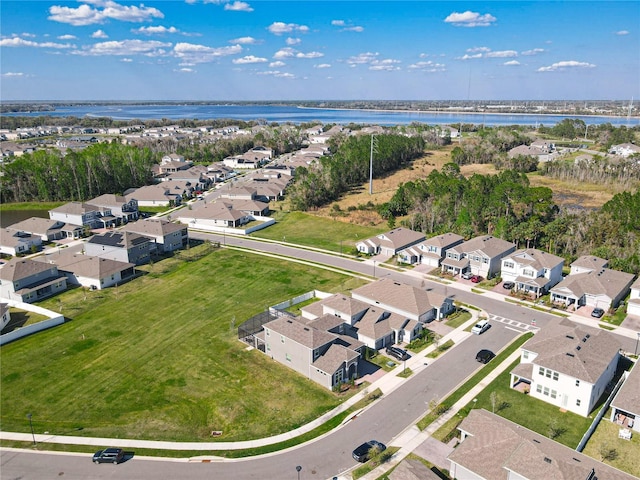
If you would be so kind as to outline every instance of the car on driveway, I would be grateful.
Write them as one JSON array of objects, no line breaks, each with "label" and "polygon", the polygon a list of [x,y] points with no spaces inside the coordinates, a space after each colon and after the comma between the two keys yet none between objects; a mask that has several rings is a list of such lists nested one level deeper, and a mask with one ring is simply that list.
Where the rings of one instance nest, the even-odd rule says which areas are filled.
[{"label": "car on driveway", "polygon": [[472,273],[467,271],[468,272],[465,272],[461,273],[461,278],[468,280],[473,276]]},{"label": "car on driveway", "polygon": [[489,321],[485,319],[481,320],[480,320],[471,328],[471,333],[476,334],[481,334],[487,330],[490,326]]},{"label": "car on driveway", "polygon": [[370,453],[373,448],[377,448],[381,452],[386,451],[386,446],[382,443],[375,440],[370,440],[360,445],[353,451],[352,455],[355,460],[361,463],[364,463],[368,461],[370,457]]},{"label": "car on driveway", "polygon": [[472,277],[471,275],[470,281],[473,283],[480,283],[482,279],[483,278],[477,275],[473,275]]},{"label": "car on driveway", "polygon": [[407,351],[397,347],[391,346],[390,346],[386,348],[386,353],[400,361],[402,361],[406,360],[410,358],[410,356],[407,352]]},{"label": "car on driveway", "polygon": [[486,364],[492,359],[496,356],[495,355],[492,351],[485,349],[483,349],[478,352],[476,356],[476,360],[481,363]]},{"label": "car on driveway", "polygon": [[596,308],[593,309],[591,313],[591,316],[595,318],[601,318],[604,314],[605,313],[604,309],[596,307]]},{"label": "car on driveway", "polygon": [[102,463],[107,463],[118,464],[123,460],[124,456],[124,451],[120,448],[108,448],[101,450],[97,451],[93,456],[93,462],[97,464]]},{"label": "car on driveway", "polygon": [[515,287],[515,283],[510,281],[507,281],[502,284],[503,288],[509,290],[513,289]]}]

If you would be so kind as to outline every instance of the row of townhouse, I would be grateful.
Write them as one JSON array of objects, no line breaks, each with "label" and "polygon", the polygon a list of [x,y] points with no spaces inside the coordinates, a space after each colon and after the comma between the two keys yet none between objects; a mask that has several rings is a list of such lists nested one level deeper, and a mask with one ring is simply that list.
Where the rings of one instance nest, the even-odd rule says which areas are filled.
[{"label": "row of townhouse", "polygon": [[447,233],[426,239],[424,234],[400,227],[356,243],[359,253],[378,254],[389,257],[397,255],[400,263],[428,265],[455,276],[467,273],[487,278],[500,276],[503,282],[514,282],[514,289],[537,298],[548,293],[553,303],[569,306],[601,308],[605,310],[618,307],[626,296],[630,294],[627,313],[640,316],[640,290],[632,274],[609,269],[607,260],[592,256],[581,256],[572,263],[569,275],[563,276],[564,258],[532,248],[517,250],[514,244],[489,235],[479,236],[466,241],[459,234]]},{"label": "row of townhouse", "polygon": [[341,294],[334,294],[302,308],[300,317],[282,316],[263,325],[263,331],[251,337],[256,347],[277,361],[304,375],[331,390],[346,381],[359,377],[359,362],[366,347],[376,350],[401,342],[407,343],[419,337],[426,323],[445,316],[454,309],[452,298],[387,279],[382,279],[354,290],[351,297]]},{"label": "row of townhouse", "polygon": [[135,275],[135,266],[149,262],[152,254],[161,254],[183,248],[188,241],[187,226],[158,219],[147,219],[127,224],[124,229],[93,236],[84,245],[84,254],[69,254],[63,251],[53,254],[31,258],[13,258],[0,268],[0,297],[30,303],[46,298],[65,290],[69,284],[95,289],[107,288],[128,280]]}]

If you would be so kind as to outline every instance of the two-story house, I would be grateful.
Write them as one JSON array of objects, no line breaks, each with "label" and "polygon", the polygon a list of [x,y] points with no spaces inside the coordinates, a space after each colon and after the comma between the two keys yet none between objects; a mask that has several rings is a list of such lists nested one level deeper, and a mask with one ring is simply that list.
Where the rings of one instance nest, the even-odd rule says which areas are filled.
[{"label": "two-story house", "polygon": [[401,251],[419,243],[425,240],[425,235],[403,227],[399,227],[390,231],[376,235],[377,236],[356,243],[356,247],[359,252],[369,254],[380,254],[391,257]]},{"label": "two-story house", "polygon": [[639,277],[631,287],[629,299],[627,303],[627,314],[629,315],[640,316],[640,279]]},{"label": "two-story house", "polygon": [[501,276],[503,281],[509,281],[514,282],[516,291],[520,291],[533,294],[536,298],[546,293],[552,287],[559,283],[562,279],[562,270],[564,262],[564,258],[535,249],[522,249],[503,257],[501,264]]},{"label": "two-story house", "polygon": [[88,201],[85,203],[99,207],[103,210],[108,210],[117,220],[117,225],[137,220],[139,216],[138,203],[135,198],[127,198],[121,195],[109,194],[104,194]]},{"label": "two-story house", "polygon": [[448,249],[446,253],[446,257],[442,260],[441,265],[442,271],[457,275],[467,272],[484,277],[488,279],[493,277],[499,274],[501,265],[502,258],[503,258],[516,250],[515,244],[489,235],[485,235],[476,237]]},{"label": "two-story house", "polygon": [[183,248],[188,242],[188,231],[187,226],[180,223],[174,223],[158,218],[151,218],[137,221],[137,222],[130,223],[120,230],[139,234],[154,240],[151,246],[151,253],[166,253]]},{"label": "two-story house", "polygon": [[110,208],[106,207],[102,207],[85,202],[70,202],[48,211],[50,219],[72,224],[77,225],[87,226],[92,229],[111,227],[118,225],[118,219],[112,213]]},{"label": "two-story house", "polygon": [[135,233],[124,231],[114,231],[105,233],[101,235],[94,235],[85,245],[85,254],[115,260],[120,262],[131,263],[139,265],[148,263],[150,259],[151,245],[153,241],[148,237]]},{"label": "two-story house", "polygon": [[28,259],[13,258],[0,269],[0,297],[27,303],[38,301],[66,290],[67,286],[66,276],[60,274],[56,265]]},{"label": "two-story house", "polygon": [[41,237],[43,242],[50,242],[56,240],[67,238],[80,238],[83,233],[83,227],[80,225],[75,225],[62,222],[61,221],[38,217],[31,217],[6,227],[10,230],[27,233]]},{"label": "two-story house", "polygon": [[462,243],[465,239],[460,235],[451,232],[428,238],[422,242],[398,252],[398,260],[402,263],[413,264],[418,263],[428,265],[435,268],[440,267],[440,263],[446,256],[446,252],[451,248]]},{"label": "two-story house", "polygon": [[615,374],[620,354],[620,343],[613,335],[604,330],[579,325],[564,319],[558,323],[547,326],[521,346],[521,362],[511,373],[511,388],[522,382],[529,384],[530,395],[551,404],[585,417],[590,414]]}]

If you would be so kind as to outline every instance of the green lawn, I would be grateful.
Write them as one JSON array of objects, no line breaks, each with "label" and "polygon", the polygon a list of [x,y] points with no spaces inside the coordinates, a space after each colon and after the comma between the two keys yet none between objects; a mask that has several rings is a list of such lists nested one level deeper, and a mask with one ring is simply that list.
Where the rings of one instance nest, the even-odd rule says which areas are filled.
[{"label": "green lawn", "polygon": [[223,441],[246,440],[285,432],[304,424],[337,405],[343,399],[255,351],[250,351],[237,338],[238,325],[267,306],[316,288],[334,292],[358,287],[360,281],[329,271],[225,249],[215,250],[199,259],[196,247],[185,253],[193,261],[180,261],[173,257],[144,267],[149,273],[117,288],[93,292],[78,288],[43,302],[41,306],[62,312],[69,321],[63,325],[3,346],[1,352],[1,429],[9,431],[29,431],[26,413],[32,413],[35,433],[42,433],[184,441],[211,440],[210,430],[220,430],[225,433],[216,439]]},{"label": "green lawn", "polygon": [[[601,421],[584,449],[583,453],[633,475],[640,478],[640,434],[634,431],[631,440],[622,439],[618,437],[620,426],[607,420],[608,416],[606,414],[604,419]],[[608,450],[615,450],[615,455],[608,459],[603,460],[603,453]]]},{"label": "green lawn", "polygon": [[314,216],[300,212],[285,213],[276,211],[273,216],[277,219],[276,224],[253,233],[251,236],[320,248],[338,253],[353,254],[355,249],[355,243],[378,234],[389,229],[385,227],[366,227],[348,224],[344,222]]}]

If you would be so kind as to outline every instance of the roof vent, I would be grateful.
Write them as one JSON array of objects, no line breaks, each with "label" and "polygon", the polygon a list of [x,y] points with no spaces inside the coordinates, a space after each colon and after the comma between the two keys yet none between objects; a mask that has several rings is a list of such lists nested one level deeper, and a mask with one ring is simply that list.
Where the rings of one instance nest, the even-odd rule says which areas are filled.
[{"label": "roof vent", "polygon": [[587,338],[590,338],[590,334],[586,334],[585,337],[585,338],[589,339]]},{"label": "roof vent", "polygon": [[287,320],[287,324],[288,323],[292,324],[293,323],[292,320]]},{"label": "roof vent", "polygon": [[304,327],[305,332],[306,331],[310,331],[310,330],[308,327]]},{"label": "roof vent", "polygon": [[581,348],[581,347],[579,344],[576,348],[577,351],[578,349],[578,352]]},{"label": "roof vent", "polygon": [[567,352],[566,355],[572,357],[574,357],[574,354],[570,353]]},{"label": "roof vent", "polygon": [[575,457],[572,457],[573,460],[577,462],[581,462],[581,460]]},{"label": "roof vent", "polygon": [[551,459],[548,457],[544,457],[544,461],[547,463],[551,464],[552,463],[552,459]]},{"label": "roof vent", "polygon": [[571,339],[573,340],[574,338],[574,336],[568,335],[566,335],[566,338]]},{"label": "roof vent", "polygon": [[533,442],[540,444],[540,441],[536,439],[533,439]]},{"label": "roof vent", "polygon": [[586,342],[588,337],[586,335],[584,338],[583,336],[582,342]]}]

